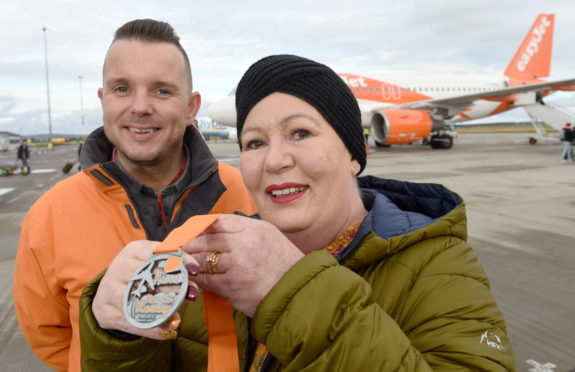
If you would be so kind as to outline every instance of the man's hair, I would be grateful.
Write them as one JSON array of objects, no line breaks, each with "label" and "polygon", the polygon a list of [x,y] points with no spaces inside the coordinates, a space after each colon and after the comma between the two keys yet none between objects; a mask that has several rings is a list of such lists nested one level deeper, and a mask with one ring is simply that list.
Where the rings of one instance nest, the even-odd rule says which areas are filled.
[{"label": "man's hair", "polygon": [[149,42],[164,42],[169,43],[177,47],[183,55],[185,61],[189,83],[190,91],[192,90],[193,86],[190,61],[184,49],[181,45],[179,36],[175,32],[172,26],[166,22],[149,19],[136,19],[125,24],[116,30],[112,44],[117,41],[122,40],[135,40]]}]

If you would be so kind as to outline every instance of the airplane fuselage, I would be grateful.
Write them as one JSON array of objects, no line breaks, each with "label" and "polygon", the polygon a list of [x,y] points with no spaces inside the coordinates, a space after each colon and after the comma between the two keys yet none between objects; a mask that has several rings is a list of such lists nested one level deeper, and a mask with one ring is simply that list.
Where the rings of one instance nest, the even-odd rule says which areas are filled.
[{"label": "airplane fuselage", "polygon": [[[405,75],[383,74],[372,74],[368,77],[349,74],[339,74],[350,88],[357,99],[362,112],[368,113],[375,109],[387,106],[433,99],[441,99],[482,92],[486,92],[505,88],[511,85],[506,77],[497,77],[462,75]],[[462,108],[460,112],[454,112],[437,119],[450,123],[478,119],[518,107],[510,102],[501,101],[477,100],[472,104]],[[369,127],[369,123],[363,119],[363,127]]]}]

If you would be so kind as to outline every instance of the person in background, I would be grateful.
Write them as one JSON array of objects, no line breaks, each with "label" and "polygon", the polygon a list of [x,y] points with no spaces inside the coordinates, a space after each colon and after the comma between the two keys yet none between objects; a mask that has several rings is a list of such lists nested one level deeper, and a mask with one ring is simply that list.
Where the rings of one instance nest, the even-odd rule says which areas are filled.
[{"label": "person in background", "polygon": [[78,165],[78,171],[81,171],[81,165],[80,163],[81,159],[81,155],[82,149],[84,145],[85,139],[83,138],[81,138],[79,142],[79,143],[77,151],[79,164]]},{"label": "person in background", "polygon": [[88,136],[81,151],[81,163],[83,171],[63,180],[42,196],[29,211],[22,225],[15,267],[13,286],[14,303],[21,329],[28,343],[39,358],[57,371],[80,371],[79,298],[86,284],[97,274],[107,267],[119,251],[129,242],[144,239],[161,240],[172,230],[194,215],[211,213],[256,212],[238,170],[215,159],[193,124],[201,102],[200,94],[193,90],[190,62],[172,27],[164,22],[148,19],[130,21],[118,28],[106,56],[103,69],[103,87],[98,90],[103,110],[103,125]]},{"label": "person in background", "polygon": [[571,148],[571,144],[575,138],[573,130],[570,123],[566,123],[564,127],[561,130],[560,138],[561,138],[563,146],[561,156],[561,161],[567,161],[569,160],[574,161],[573,156]]},{"label": "person in background", "polygon": [[[223,215],[202,234],[182,247],[191,269],[190,284],[226,297],[234,306],[241,371],[436,371],[459,370],[508,371],[516,369],[504,319],[490,290],[489,281],[473,250],[467,243],[465,207],[462,198],[440,185],[404,182],[368,176],[358,177],[366,166],[366,152],[358,104],[348,87],[330,67],[295,55],[274,55],[259,60],[243,75],[236,92],[237,126],[241,153],[240,164],[241,174],[258,208],[261,220],[234,215]],[[142,330],[127,324],[121,300],[133,273],[157,243],[143,240],[126,246],[106,271],[87,286],[81,298],[82,364],[86,369],[125,371],[206,371],[207,341],[201,301],[192,301],[180,308],[182,322],[176,340],[163,340],[160,327]],[[110,330],[120,331],[132,337],[115,337]]]},{"label": "person in background", "polygon": [[30,171],[28,160],[30,158],[30,154],[28,145],[28,141],[27,139],[23,139],[17,150],[17,162],[19,161],[22,163],[21,170],[24,173],[29,173]]}]

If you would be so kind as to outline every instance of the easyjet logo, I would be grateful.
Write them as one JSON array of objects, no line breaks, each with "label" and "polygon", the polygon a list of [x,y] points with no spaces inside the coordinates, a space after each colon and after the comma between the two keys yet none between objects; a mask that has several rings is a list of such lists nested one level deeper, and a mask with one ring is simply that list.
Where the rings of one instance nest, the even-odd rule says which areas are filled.
[{"label": "easyjet logo", "polygon": [[524,71],[534,54],[536,54],[539,50],[539,45],[548,28],[551,24],[547,17],[543,17],[541,23],[535,27],[532,33],[533,35],[530,41],[527,45],[520,59],[517,63],[517,69],[520,71]]},{"label": "easyjet logo", "polygon": [[365,81],[365,77],[350,78],[346,76],[340,76],[343,80],[350,88],[361,87],[367,87],[368,85]]}]

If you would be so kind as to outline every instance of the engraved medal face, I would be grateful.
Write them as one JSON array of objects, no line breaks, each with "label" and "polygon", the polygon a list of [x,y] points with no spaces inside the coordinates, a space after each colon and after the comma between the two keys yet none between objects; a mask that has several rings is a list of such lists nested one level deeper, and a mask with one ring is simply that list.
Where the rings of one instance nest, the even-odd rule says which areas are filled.
[{"label": "engraved medal face", "polygon": [[149,329],[160,325],[171,318],[184,299],[188,288],[188,273],[185,267],[180,251],[179,252],[152,255],[137,271],[128,284],[124,297],[124,312],[129,324],[142,329]]}]

